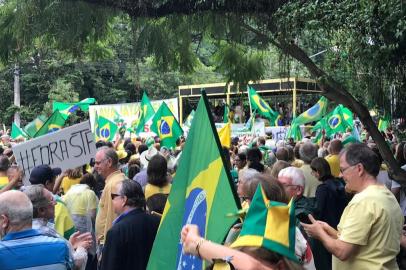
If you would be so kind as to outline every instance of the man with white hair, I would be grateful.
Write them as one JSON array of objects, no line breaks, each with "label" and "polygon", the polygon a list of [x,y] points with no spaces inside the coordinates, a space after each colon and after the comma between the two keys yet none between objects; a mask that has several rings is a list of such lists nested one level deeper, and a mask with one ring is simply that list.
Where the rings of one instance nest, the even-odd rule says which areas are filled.
[{"label": "man with white hair", "polygon": [[32,229],[33,207],[29,198],[23,192],[11,190],[0,194],[0,269],[4,270],[19,269],[72,269],[73,265],[73,261],[69,255],[69,248],[65,241],[61,239],[42,235],[39,231]]},{"label": "man with white hair", "polygon": [[278,180],[284,187],[286,193],[290,199],[294,198],[295,206],[295,214],[298,220],[304,222],[308,222],[308,214],[312,214],[316,209],[315,204],[316,202],[314,198],[308,198],[304,195],[304,191],[306,186],[305,177],[302,170],[298,168],[294,167],[288,167],[281,170],[278,175]]},{"label": "man with white hair", "polygon": [[281,170],[278,175],[278,181],[284,186],[286,194],[287,194],[290,199],[294,197],[297,199],[302,197],[305,187],[305,178],[303,172],[299,169],[295,167],[288,167]]}]

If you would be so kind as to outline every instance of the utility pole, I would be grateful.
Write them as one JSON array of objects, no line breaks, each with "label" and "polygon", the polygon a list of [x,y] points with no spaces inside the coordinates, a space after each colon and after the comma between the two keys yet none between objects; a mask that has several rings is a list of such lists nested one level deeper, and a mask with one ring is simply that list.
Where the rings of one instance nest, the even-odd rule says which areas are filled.
[{"label": "utility pole", "polygon": [[[14,105],[18,107],[19,109],[20,105],[20,69],[18,63],[18,62],[15,63],[14,74]],[[18,111],[14,113],[14,122],[15,122],[17,126],[20,126],[20,115]]]}]

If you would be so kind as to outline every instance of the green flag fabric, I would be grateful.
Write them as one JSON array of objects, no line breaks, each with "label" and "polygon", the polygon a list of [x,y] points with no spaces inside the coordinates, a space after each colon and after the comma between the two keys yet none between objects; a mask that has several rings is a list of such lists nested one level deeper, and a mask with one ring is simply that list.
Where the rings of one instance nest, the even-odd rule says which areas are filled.
[{"label": "green flag fabric", "polygon": [[323,118],[313,127],[313,131],[320,129],[326,129],[326,136],[331,138],[335,134],[339,132],[344,134],[349,127],[352,131],[353,125],[353,119],[352,112],[347,108],[340,104],[334,110],[329,113]]},{"label": "green flag fabric", "polygon": [[41,115],[39,116],[29,123],[23,128],[23,131],[31,138],[33,138],[37,132],[43,125],[47,119],[46,116]]},{"label": "green flag fabric", "polygon": [[326,112],[328,105],[328,101],[325,97],[321,97],[317,103],[307,110],[301,114],[296,118],[296,124],[300,125],[319,120],[326,114]]},{"label": "green flag fabric", "polygon": [[299,123],[298,125],[295,118],[292,122],[290,127],[286,135],[286,138],[292,138],[297,142],[302,140],[302,134]]},{"label": "green flag fabric", "polygon": [[54,113],[57,109],[61,113],[64,118],[67,119],[71,113],[73,113],[79,108],[83,111],[88,111],[89,109],[89,104],[93,104],[97,101],[93,98],[87,98],[75,103],[69,103],[53,101],[53,111]]},{"label": "green flag fabric", "polygon": [[14,121],[12,124],[11,134],[11,138],[15,140],[17,139],[28,138],[28,135],[18,126],[17,126]]},{"label": "green flag fabric", "polygon": [[261,184],[259,184],[253,198],[239,235],[235,242],[233,242],[231,246],[233,248],[244,247],[260,247],[277,253],[299,264],[299,262],[295,254],[295,241],[296,227],[295,206],[293,198],[290,202],[289,205],[279,202],[268,200],[262,187]]},{"label": "green flag fabric", "polygon": [[278,117],[278,113],[272,110],[270,106],[260,97],[252,87],[249,87],[248,91],[249,95],[249,99],[252,109],[252,110],[256,110],[257,113],[262,116],[268,119],[272,122]]},{"label": "green flag fabric", "polygon": [[116,124],[108,119],[104,117],[96,115],[95,124],[95,137],[96,141],[102,140],[103,141],[113,141],[118,130],[118,128]]},{"label": "green flag fabric", "polygon": [[386,114],[384,117],[379,119],[378,126],[378,130],[381,131],[386,131],[390,125],[390,121],[388,116]]},{"label": "green flag fabric", "polygon": [[65,119],[59,111],[60,110],[56,110],[47,120],[37,132],[34,136],[34,138],[58,131],[58,130],[62,129],[65,124],[66,119]]},{"label": "green flag fabric", "polygon": [[344,121],[346,125],[352,129],[353,129],[354,123],[353,116],[353,112],[352,114],[351,110],[346,107],[342,105],[340,105],[342,113],[344,117]]},{"label": "green flag fabric", "polygon": [[136,133],[139,133],[144,131],[144,127],[147,122],[154,116],[155,112],[147,95],[146,92],[144,92],[142,98],[140,106],[140,119],[137,126],[136,131]]},{"label": "green flag fabric", "polygon": [[224,159],[221,155],[220,144],[208,105],[208,100],[203,90],[195,115],[184,149],[181,156],[179,165],[165,208],[153,247],[147,269],[151,270],[160,269],[204,269],[203,262],[199,257],[183,254],[180,239],[180,233],[184,224],[194,224],[198,225],[201,236],[213,242],[221,243],[232,225],[236,219],[226,217],[227,213],[236,213],[240,206],[231,177],[225,166]]},{"label": "green flag fabric", "polygon": [[155,132],[159,137],[161,141],[161,146],[165,146],[169,148],[176,148],[176,140],[184,133],[178,122],[174,116],[165,102],[162,103],[158,110],[155,114],[152,120],[151,131]]}]

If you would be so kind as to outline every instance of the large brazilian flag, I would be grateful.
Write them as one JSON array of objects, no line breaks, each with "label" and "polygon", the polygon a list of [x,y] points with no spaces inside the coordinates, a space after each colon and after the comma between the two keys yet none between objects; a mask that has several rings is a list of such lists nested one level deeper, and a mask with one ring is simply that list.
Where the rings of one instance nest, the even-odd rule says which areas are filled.
[{"label": "large brazilian flag", "polygon": [[180,239],[181,228],[186,224],[198,224],[200,234],[207,239],[218,243],[222,242],[235,219],[225,216],[229,213],[236,213],[240,206],[229,172],[225,169],[224,160],[221,154],[219,139],[209,109],[206,95],[203,90],[202,96],[199,102],[186,143],[180,159],[180,163],[169,195],[150,257],[148,270],[169,269],[192,269],[197,270],[204,269],[203,261],[197,257],[183,254]]},{"label": "large brazilian flag", "polygon": [[144,127],[147,122],[154,116],[155,112],[151,103],[146,92],[144,92],[142,98],[140,106],[140,118],[137,124],[136,131],[137,134],[141,133],[139,132],[144,132]]},{"label": "large brazilian flag", "polygon": [[34,136],[34,138],[58,131],[64,127],[66,120],[59,111],[60,110],[57,110],[53,112],[53,113],[45,122],[42,126],[36,133]]},{"label": "large brazilian flag", "polygon": [[305,124],[311,122],[319,120],[326,114],[326,112],[328,105],[328,101],[325,97],[321,97],[317,103],[297,117],[296,120],[296,124],[299,125]]},{"label": "large brazilian flag", "polygon": [[176,119],[164,101],[162,103],[158,110],[155,114],[152,120],[151,130],[156,133],[159,137],[161,141],[161,146],[165,146],[171,148],[175,148],[177,139],[183,134],[183,131]]},{"label": "large brazilian flag", "polygon": [[273,110],[272,109],[265,100],[262,99],[256,92],[252,87],[248,87],[248,91],[250,104],[253,111],[266,118],[273,122],[277,119],[279,114]]},{"label": "large brazilian flag", "polygon": [[113,141],[118,130],[118,128],[116,124],[105,117],[99,116],[96,114],[95,128],[94,133],[96,141],[102,140],[103,141]]}]

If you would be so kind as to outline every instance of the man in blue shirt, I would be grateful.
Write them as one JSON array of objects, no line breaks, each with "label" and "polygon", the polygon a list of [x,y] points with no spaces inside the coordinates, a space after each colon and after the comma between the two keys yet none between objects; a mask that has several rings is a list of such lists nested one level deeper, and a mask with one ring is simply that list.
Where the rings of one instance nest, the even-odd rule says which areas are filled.
[{"label": "man in blue shirt", "polygon": [[0,195],[0,269],[5,270],[30,268],[31,269],[52,269],[59,270],[72,269],[73,263],[69,255],[69,248],[65,241],[57,238],[50,237],[43,235],[38,231],[32,229],[33,207],[29,198],[23,193],[19,191],[6,191]]}]

